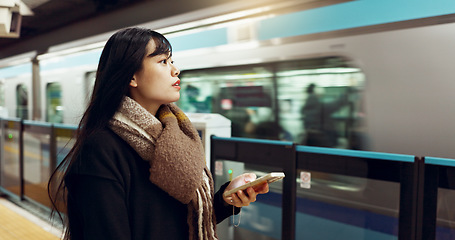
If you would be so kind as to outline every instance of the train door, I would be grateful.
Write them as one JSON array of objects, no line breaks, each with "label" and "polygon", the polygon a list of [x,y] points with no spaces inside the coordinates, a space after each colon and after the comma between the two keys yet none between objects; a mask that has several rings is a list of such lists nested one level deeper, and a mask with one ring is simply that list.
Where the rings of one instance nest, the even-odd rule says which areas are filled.
[{"label": "train door", "polygon": [[62,105],[61,84],[59,83],[48,83],[46,86],[46,120],[47,122],[56,123],[63,123],[63,118],[64,110]]},{"label": "train door", "polygon": [[19,84],[16,88],[16,117],[19,118],[24,119],[28,119],[28,91],[27,87],[23,84]]},{"label": "train door", "polygon": [[219,113],[230,119],[232,123],[232,136],[293,141],[300,144],[316,146],[359,149],[365,149],[365,134],[363,128],[362,95],[364,83],[364,75],[359,68],[349,66],[348,60],[341,57],[321,57],[323,58],[305,59],[259,64],[183,71],[180,76],[182,80],[182,92],[181,97],[177,104],[186,112],[208,112]]}]

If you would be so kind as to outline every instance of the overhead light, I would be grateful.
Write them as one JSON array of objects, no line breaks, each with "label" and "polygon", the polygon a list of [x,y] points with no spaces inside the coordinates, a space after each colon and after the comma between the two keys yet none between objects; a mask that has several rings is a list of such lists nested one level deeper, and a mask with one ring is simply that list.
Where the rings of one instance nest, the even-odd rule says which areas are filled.
[{"label": "overhead light", "polygon": [[106,43],[106,41],[101,41],[103,42],[98,42],[81,46],[73,47],[57,51],[55,51],[43,54],[36,56],[39,61],[61,56],[68,55],[81,52],[95,50],[101,50],[104,46]]}]

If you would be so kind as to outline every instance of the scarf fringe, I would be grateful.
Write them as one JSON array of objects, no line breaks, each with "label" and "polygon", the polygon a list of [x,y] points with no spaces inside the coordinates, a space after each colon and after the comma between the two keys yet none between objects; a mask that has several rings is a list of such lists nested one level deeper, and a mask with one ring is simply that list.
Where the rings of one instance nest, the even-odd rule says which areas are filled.
[{"label": "scarf fringe", "polygon": [[213,184],[211,176],[209,173],[208,169],[205,169],[204,174],[204,184],[197,191],[198,198],[197,201],[191,201],[188,205],[188,220],[190,236],[189,240],[217,240],[218,238],[216,232],[216,221],[215,214],[213,210]]}]

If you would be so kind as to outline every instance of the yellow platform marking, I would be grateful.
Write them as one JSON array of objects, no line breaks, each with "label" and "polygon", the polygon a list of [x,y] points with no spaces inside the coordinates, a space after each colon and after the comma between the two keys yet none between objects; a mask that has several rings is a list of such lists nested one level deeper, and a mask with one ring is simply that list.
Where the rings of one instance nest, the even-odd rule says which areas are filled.
[{"label": "yellow platform marking", "polygon": [[[19,149],[17,148],[6,145],[5,144],[4,149],[5,151],[16,155],[19,156]],[[24,157],[26,157],[34,159],[40,159],[43,157],[40,155],[32,152],[26,151],[24,151]]]},{"label": "yellow platform marking", "polygon": [[59,240],[59,238],[40,227],[26,218],[18,214],[11,210],[0,202],[0,240]]}]

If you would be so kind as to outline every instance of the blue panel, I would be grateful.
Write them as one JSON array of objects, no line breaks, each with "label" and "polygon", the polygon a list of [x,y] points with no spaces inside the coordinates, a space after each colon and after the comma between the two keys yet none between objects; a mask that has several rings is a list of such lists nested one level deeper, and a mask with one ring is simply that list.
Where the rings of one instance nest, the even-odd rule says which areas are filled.
[{"label": "blue panel", "polygon": [[[23,120],[23,123],[24,125],[35,126],[50,128],[51,128],[52,124],[47,122],[41,122],[29,120]],[[26,129],[23,131],[27,132],[27,129]]]},{"label": "blue panel", "polygon": [[27,73],[31,74],[32,70],[32,65],[29,63],[25,64],[23,64],[15,66],[9,67],[4,68],[0,69],[0,79],[6,78],[10,78],[15,76],[23,74],[27,74]]},{"label": "blue panel", "polygon": [[[323,225],[311,223],[319,226],[321,232],[329,231],[338,232],[335,229],[339,228],[339,231],[344,231],[351,234],[354,233],[360,233],[374,235],[381,235],[384,237],[378,238],[364,238],[367,239],[395,239],[398,234],[398,219],[392,216],[388,216],[376,213],[364,209],[363,210],[359,204],[359,209],[341,206],[314,200],[301,198],[297,198],[296,204],[297,210],[297,216],[299,216],[304,223],[306,219],[314,219],[311,222],[315,220],[326,223]],[[300,229],[302,235],[310,235],[304,231],[303,229],[314,229],[301,222],[297,222],[300,226],[296,227],[298,233]],[[354,236],[337,238],[340,239],[359,239],[352,237]],[[328,239],[335,239],[333,236]]]},{"label": "blue panel", "polygon": [[354,240],[358,239],[379,240],[396,240],[399,238],[395,235],[391,235],[366,228],[346,224],[341,222],[333,221],[329,219],[321,218],[315,216],[304,214],[298,213],[296,217],[296,239],[318,240],[325,239],[347,239]]},{"label": "blue panel", "polygon": [[[264,40],[325,32],[375,25],[436,16],[451,14],[455,13],[455,1],[451,0],[435,0],[431,1],[425,0],[359,0],[296,12],[258,21],[258,40]],[[179,51],[201,48],[218,46],[228,44],[227,37],[227,28],[221,28],[198,32],[191,34],[169,38],[174,50]]]},{"label": "blue panel", "polygon": [[[396,240],[398,233],[398,219],[395,217],[383,215],[360,209],[350,208],[308,199],[297,198],[296,205],[297,209],[296,216],[296,239],[357,239],[380,240]],[[248,207],[241,209],[244,211],[240,227],[271,237],[275,239],[280,239],[281,231],[281,216],[282,195],[274,192],[270,192],[267,194],[258,196],[257,202],[253,203]],[[238,220],[237,216],[234,220]]]},{"label": "blue panel", "polygon": [[455,229],[446,227],[437,226],[436,231],[436,239],[439,240],[453,240],[453,239],[455,235]]},{"label": "blue panel", "polygon": [[428,164],[438,165],[445,166],[455,167],[455,159],[438,158],[432,157],[425,157],[425,163]]},{"label": "blue panel", "polygon": [[228,43],[227,38],[227,28],[221,28],[219,29],[214,29],[186,35],[174,37],[168,37],[168,39],[172,45],[173,51],[181,51],[185,50],[201,48],[218,46],[220,45],[224,45]]},{"label": "blue panel", "polygon": [[68,129],[73,130],[77,130],[78,126],[78,125],[71,124],[67,124],[53,123],[54,127],[57,128]]},{"label": "blue panel", "polygon": [[455,1],[451,0],[435,0],[431,1],[423,0],[359,0],[303,11],[284,15],[269,19],[262,20],[259,24],[258,36],[260,40],[265,40],[273,38],[286,37],[317,33],[381,24],[443,15],[455,13]]},{"label": "blue panel", "polygon": [[226,138],[213,136],[213,139],[218,140],[230,141],[243,142],[250,143],[267,144],[280,145],[287,146],[291,146],[294,144],[291,142],[282,141],[274,140],[270,140],[258,139],[248,138],[234,137]]},{"label": "blue panel", "polygon": [[331,148],[315,147],[303,146],[301,145],[296,147],[296,151],[299,152],[315,153],[322,154],[333,155],[353,157],[365,158],[383,160],[387,160],[407,162],[414,162],[416,156],[399,154],[383,153],[377,152],[361,151],[355,150],[339,149]]}]

